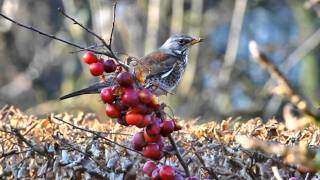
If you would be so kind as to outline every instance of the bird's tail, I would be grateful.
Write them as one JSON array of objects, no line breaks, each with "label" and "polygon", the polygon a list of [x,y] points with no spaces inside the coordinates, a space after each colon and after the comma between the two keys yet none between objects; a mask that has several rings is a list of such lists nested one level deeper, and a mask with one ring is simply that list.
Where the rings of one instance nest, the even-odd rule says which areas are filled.
[{"label": "bird's tail", "polygon": [[70,93],[59,98],[61,100],[62,100],[78,96],[86,94],[95,94],[100,93],[100,92],[103,88],[108,87],[111,85],[110,82],[103,82],[101,83],[97,83],[90,86],[86,88]]}]

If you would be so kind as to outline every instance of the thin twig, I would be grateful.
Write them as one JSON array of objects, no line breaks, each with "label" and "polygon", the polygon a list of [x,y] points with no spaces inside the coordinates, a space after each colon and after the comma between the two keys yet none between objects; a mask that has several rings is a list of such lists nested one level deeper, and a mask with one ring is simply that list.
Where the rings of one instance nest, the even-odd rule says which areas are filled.
[{"label": "thin twig", "polygon": [[113,36],[115,25],[116,11],[117,6],[117,2],[115,2],[115,4],[113,6],[113,19],[111,32],[109,42],[109,47],[112,51],[112,44]]},{"label": "thin twig", "polygon": [[205,163],[202,157],[199,155],[194,147],[194,145],[192,148],[194,152],[194,153],[202,165],[205,170],[212,176],[212,178],[217,180],[219,179],[216,174],[215,174],[211,168],[206,167]]},{"label": "thin twig", "polygon": [[0,159],[8,157],[14,155],[22,154],[27,152],[31,150],[29,149],[30,150],[19,151],[19,152],[15,149],[13,150],[12,150],[8,152],[1,153],[0,158]]},{"label": "thin twig", "polygon": [[90,133],[106,141],[111,144],[118,145],[118,146],[123,148],[137,153],[141,155],[144,155],[140,152],[135,150],[120,144],[105,137],[100,135],[100,134],[96,132],[89,129],[85,129],[77,126],[71,123],[67,122],[60,118],[56,117],[53,117],[59,121],[63,122],[64,123],[71,126],[76,129]]},{"label": "thin twig", "polygon": [[[109,51],[107,56],[108,56],[115,59],[117,62],[118,63],[127,70],[129,70],[129,66],[125,64],[121,61],[119,57],[118,58],[112,50],[111,48],[111,44],[112,43],[108,44],[107,43],[102,37],[98,35],[94,32],[83,25],[73,18],[67,14],[60,8],[57,10],[64,16],[69,19],[75,24],[79,26],[92,35],[101,41],[101,42],[108,50]],[[112,31],[111,35],[110,40],[112,40],[113,31],[115,22],[115,16],[114,14],[114,18],[112,27]],[[116,2],[114,6],[114,12],[116,9]],[[115,14],[115,12],[113,13]]]},{"label": "thin twig", "polygon": [[18,139],[22,141],[23,142],[34,151],[38,153],[40,155],[48,157],[49,156],[42,148],[35,146],[30,142],[20,133],[18,129],[13,128],[12,131]]},{"label": "thin twig", "polygon": [[180,163],[185,171],[186,177],[189,177],[190,175],[190,173],[188,167],[184,161],[181,155],[175,142],[172,136],[171,135],[170,133],[168,136],[168,138],[175,151],[175,153]]},{"label": "thin twig", "polygon": [[[89,50],[91,49],[94,49],[98,47],[104,47],[104,45],[100,45],[94,44],[96,45],[92,45],[85,48]],[[79,50],[68,52],[72,54],[74,53],[78,53],[86,50],[81,49]]]},{"label": "thin twig", "polygon": [[75,24],[79,26],[90,34],[92,35],[101,41],[104,46],[108,48],[109,46],[106,42],[102,37],[98,35],[94,32],[86,27],[82,24],[80,23],[76,20],[67,14],[60,8],[58,8],[58,11],[64,16],[69,19]]},{"label": "thin twig", "polygon": [[104,55],[112,57],[112,54],[108,52],[103,52],[91,49],[86,48],[72,42],[70,42],[66,40],[60,38],[50,34],[46,33],[31,26],[25,25],[10,18],[1,13],[0,12],[0,16],[13,23],[16,25],[29,30],[39,33],[39,34],[50,38],[64,43],[69,45],[83,50],[87,50],[92,52],[98,54]]},{"label": "thin twig", "polygon": [[73,150],[78,152],[84,155],[85,156],[89,157],[92,161],[96,163],[100,168],[104,169],[104,167],[100,165],[98,161],[92,157],[92,155],[86,152],[81,151],[81,150],[74,147],[73,146],[73,145],[68,143],[64,141],[63,144],[67,146]]}]

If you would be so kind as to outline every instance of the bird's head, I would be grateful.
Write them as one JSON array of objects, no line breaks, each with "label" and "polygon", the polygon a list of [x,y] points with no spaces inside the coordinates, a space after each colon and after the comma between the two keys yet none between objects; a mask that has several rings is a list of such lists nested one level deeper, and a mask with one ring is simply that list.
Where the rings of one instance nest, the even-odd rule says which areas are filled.
[{"label": "bird's head", "polygon": [[185,54],[189,49],[192,45],[196,44],[203,41],[203,39],[201,38],[194,38],[188,35],[180,34],[176,34],[171,36],[167,40],[160,48],[160,50],[180,56],[181,55],[185,55]]}]

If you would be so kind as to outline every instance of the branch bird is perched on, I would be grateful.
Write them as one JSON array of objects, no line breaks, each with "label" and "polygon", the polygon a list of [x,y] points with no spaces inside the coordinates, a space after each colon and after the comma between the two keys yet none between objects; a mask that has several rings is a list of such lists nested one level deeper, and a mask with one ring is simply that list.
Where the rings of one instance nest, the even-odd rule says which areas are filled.
[{"label": "branch bird is perched on", "polygon": [[[191,46],[198,43],[204,39],[200,39],[192,38],[191,36],[179,34],[180,35],[172,35],[158,50],[151,53],[145,56],[140,59],[132,61],[130,64],[131,71],[135,72],[139,71],[144,75],[145,79],[145,87],[152,90],[156,95],[160,96],[172,91],[179,83],[183,75],[187,65],[188,61],[188,52]],[[64,96],[60,97],[61,100],[85,94],[90,94],[99,93],[103,88],[111,86],[114,83],[112,77],[106,81],[101,83],[97,83],[84,89],[68,94]]]}]

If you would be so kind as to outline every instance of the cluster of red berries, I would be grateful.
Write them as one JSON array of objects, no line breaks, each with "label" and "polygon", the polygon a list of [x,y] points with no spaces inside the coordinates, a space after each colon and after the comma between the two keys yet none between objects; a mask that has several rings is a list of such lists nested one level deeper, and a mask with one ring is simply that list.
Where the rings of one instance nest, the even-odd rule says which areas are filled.
[{"label": "cluster of red berries", "polygon": [[116,71],[117,67],[116,63],[112,59],[108,59],[106,60],[97,58],[97,56],[92,52],[86,52],[83,56],[83,61],[87,64],[89,64],[90,73],[94,76],[99,76],[103,74],[104,72],[109,73]]},{"label": "cluster of red berries", "polygon": [[[166,146],[164,144],[164,138],[173,132],[181,129],[181,126],[177,125],[175,121],[171,119],[167,119],[163,118],[163,112],[160,104],[158,103],[157,98],[150,90],[140,87],[136,78],[132,73],[122,70],[122,68],[117,68],[117,65],[114,60],[110,59],[106,60],[98,59],[95,54],[91,52],[87,52],[83,57],[85,63],[89,64],[90,71],[93,76],[100,76],[105,72],[107,73],[116,72],[114,77],[115,81],[113,86],[107,87],[101,90],[101,99],[106,105],[106,115],[112,118],[116,118],[118,123],[125,126],[133,125],[142,129],[142,130],[134,135],[132,139],[132,144],[134,149],[142,152],[145,157],[155,161],[158,161],[163,158],[167,149],[170,149],[170,145]],[[153,161],[147,161],[143,167],[143,171],[154,180],[166,180],[183,179],[183,177],[176,171],[174,167],[166,165],[159,168],[157,166]]]}]

